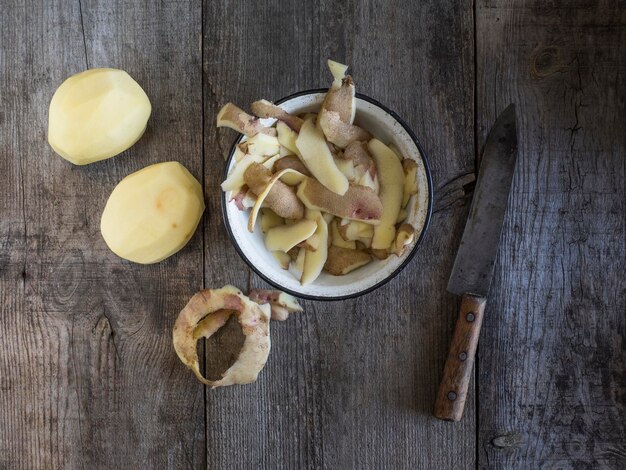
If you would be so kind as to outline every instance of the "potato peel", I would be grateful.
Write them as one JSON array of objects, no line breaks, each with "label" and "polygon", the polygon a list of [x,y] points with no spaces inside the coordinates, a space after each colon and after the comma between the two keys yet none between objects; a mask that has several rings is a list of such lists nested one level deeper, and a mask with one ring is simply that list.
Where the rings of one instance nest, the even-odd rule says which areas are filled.
[{"label": "potato peel", "polygon": [[389,256],[389,250],[385,249],[376,249],[370,248],[370,251],[372,255],[381,260],[386,260]]},{"label": "potato peel", "polygon": [[350,76],[346,76],[341,81],[341,85],[337,88],[331,87],[328,92],[321,108],[328,111],[336,112],[344,123],[349,124],[353,124],[356,110],[355,89],[353,81]]},{"label": "potato peel", "polygon": [[276,125],[277,135],[278,140],[281,146],[285,147],[291,154],[295,155],[299,155],[299,151],[296,145],[296,141],[299,133],[295,131],[282,121],[278,121]]},{"label": "potato peel", "polygon": [[368,143],[369,151],[377,165],[380,184],[380,197],[383,207],[383,213],[380,224],[376,226],[371,248],[378,250],[387,250],[391,245],[395,238],[396,232],[395,225],[402,205],[404,181],[405,175],[400,161],[391,149],[377,139],[373,139]]},{"label": "potato peel", "polygon": [[250,115],[232,103],[226,103],[217,114],[217,127],[228,127],[249,137],[251,137],[259,133],[266,134],[272,136],[276,136],[276,129],[263,126],[259,119]]},{"label": "potato peel", "polygon": [[307,119],[303,125],[296,141],[296,145],[299,151],[304,163],[307,168],[319,182],[331,191],[340,195],[345,194],[349,186],[348,180],[342,172],[336,166],[333,156],[324,138],[324,134],[315,125],[313,120]]},{"label": "potato peel", "polygon": [[[213,388],[237,384],[245,384],[254,382],[267,361],[271,346],[269,331],[269,322],[271,314],[271,305],[259,305],[251,300],[234,287],[228,285],[220,289],[206,289],[195,294],[180,313],[173,328],[173,344],[179,359],[192,370],[200,381]],[[231,315],[236,316],[245,337],[244,343],[237,359],[222,375],[221,379],[214,381],[207,379],[200,373],[196,342],[200,337],[208,338],[224,325]]]},{"label": "potato peel", "polygon": [[284,225],[284,219],[276,214],[276,213],[269,208],[262,208],[260,217],[261,219],[261,229],[263,233],[267,233],[272,228]]},{"label": "potato peel", "polygon": [[343,196],[341,196],[329,190],[320,183],[315,178],[305,178],[300,184],[297,191],[297,195],[299,198],[308,209],[319,210],[332,214],[338,217],[360,220],[375,224],[383,216],[383,206],[381,200],[371,188],[355,185],[351,185]]},{"label": "potato peel", "polygon": [[279,155],[280,157],[284,157],[294,155],[294,152],[290,150],[281,144],[279,148]]},{"label": "potato peel", "polygon": [[322,216],[328,225],[329,224],[330,224],[335,217],[334,215],[326,212],[322,212]]},{"label": "potato peel", "polygon": [[270,157],[261,164],[266,168],[271,171],[274,166],[279,160],[283,158],[280,154],[276,154],[276,155]]},{"label": "potato peel", "polygon": [[279,264],[282,269],[287,270],[289,267],[289,263],[290,265],[291,258],[288,253],[280,251],[275,251],[271,253],[273,254],[272,255],[276,260]]},{"label": "potato peel", "polygon": [[[262,165],[255,163],[250,165],[244,174],[244,179],[249,188],[257,195],[255,203],[252,207],[257,207],[257,213],[263,203],[270,208],[278,215],[286,219],[301,219],[304,214],[304,208],[303,204],[296,195],[295,190],[284,183],[269,170]],[[254,225],[248,227],[252,233]],[[254,219],[255,221],[257,216],[255,213]]]},{"label": "potato peel", "polygon": [[274,118],[283,122],[296,132],[299,132],[304,120],[300,118],[290,114],[278,106],[266,100],[262,99],[252,103],[251,108],[252,112],[257,116],[263,118]]},{"label": "potato peel", "polygon": [[208,338],[218,330],[225,325],[228,320],[233,314],[232,310],[221,309],[214,312],[210,315],[208,315],[198,322],[197,326],[193,330],[193,339],[196,341],[202,338]]},{"label": "potato peel", "polygon": [[305,219],[289,226],[284,225],[272,228],[266,233],[265,240],[265,246],[270,251],[282,251],[286,252],[295,246],[303,242],[313,235],[317,227],[314,221]]},{"label": "potato peel", "polygon": [[[296,277],[299,281],[302,276],[304,268],[304,264],[307,250],[299,247],[295,259],[293,259],[289,266],[289,272]],[[291,249],[289,255],[294,252]]]},{"label": "potato peel", "polygon": [[329,59],[327,61],[327,65],[334,79],[334,82],[331,88],[336,85],[337,87],[340,86],[342,79],[345,78],[348,67],[349,66]]},{"label": "potato peel", "polygon": [[280,149],[280,145],[277,137],[268,135],[263,133],[258,133],[246,140],[247,147],[246,148],[249,154],[265,156],[266,157],[277,155]]},{"label": "potato peel", "polygon": [[407,219],[408,215],[408,211],[405,209],[401,209],[396,220],[396,224],[402,223],[403,222]]},{"label": "potato peel", "polygon": [[243,203],[245,197],[248,191],[247,185],[243,187],[236,192],[231,192],[229,202],[233,202],[240,211],[245,211],[246,209]]},{"label": "potato peel", "polygon": [[[310,172],[298,157],[294,155],[290,155],[282,158],[275,162],[273,168],[273,172],[279,172],[287,168],[290,168],[306,176],[311,176]],[[281,180],[291,186],[295,185],[297,178],[292,180],[288,177],[294,175],[288,175]]]},{"label": "potato peel", "polygon": [[246,154],[235,166],[225,181],[221,185],[222,191],[232,191],[235,193],[239,191],[245,184],[244,177],[245,172],[250,165],[254,163],[262,163],[267,159],[263,156]]},{"label": "potato peel", "polygon": [[252,208],[249,218],[248,223],[248,228],[249,232],[253,232],[257,217],[260,209],[264,201],[270,192],[272,188],[284,175],[289,174],[300,175],[304,180],[305,176],[298,172],[289,168],[287,168],[272,176],[272,177],[267,184],[263,190],[257,195],[257,199],[255,204]]},{"label": "potato peel", "polygon": [[320,238],[318,249],[314,251],[306,251],[302,275],[300,281],[302,285],[306,285],[312,283],[320,274],[326,262],[328,253],[328,227],[326,222],[319,211],[315,211],[307,210],[307,218],[317,222],[317,228],[314,235]]},{"label": "potato peel", "polygon": [[415,195],[418,191],[417,180],[417,164],[414,160],[408,159],[402,160],[402,164],[405,176],[402,206],[403,208],[407,206],[411,196]]},{"label": "potato peel", "polygon": [[366,141],[372,138],[370,133],[359,127],[342,121],[339,113],[323,109],[319,112],[318,123],[328,141],[341,148],[345,148],[352,143],[358,141]]},{"label": "potato peel", "polygon": [[329,227],[331,240],[331,244],[338,247],[343,248],[355,250],[356,248],[356,241],[348,241],[344,239],[340,232],[338,228],[337,220],[335,219],[330,223]]},{"label": "potato peel", "polygon": [[403,256],[408,248],[413,242],[415,238],[415,231],[414,227],[409,224],[404,223],[406,224],[402,224],[398,230],[396,238],[394,242],[393,250],[395,254],[399,257]]},{"label": "potato peel", "polygon": [[274,320],[282,321],[286,320],[290,313],[301,312],[303,309],[298,303],[295,297],[287,293],[275,290],[254,289],[249,292],[249,299],[261,305],[269,304],[271,308],[271,319]]},{"label": "potato peel", "polygon": [[377,173],[376,165],[368,150],[367,142],[355,141],[346,147],[343,156],[344,159],[350,161],[355,168],[360,168],[359,173],[363,172],[368,172],[373,179]]},{"label": "potato peel", "polygon": [[363,251],[344,248],[335,245],[331,245],[328,252],[328,256],[323,269],[330,274],[336,276],[344,275],[356,269],[369,263],[373,258],[367,253]]}]

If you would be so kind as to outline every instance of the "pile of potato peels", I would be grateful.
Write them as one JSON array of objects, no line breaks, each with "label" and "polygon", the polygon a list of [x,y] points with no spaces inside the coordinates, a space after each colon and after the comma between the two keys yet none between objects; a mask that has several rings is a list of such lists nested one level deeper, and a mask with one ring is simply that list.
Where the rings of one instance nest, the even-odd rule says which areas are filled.
[{"label": "pile of potato peels", "polygon": [[[259,218],[266,246],[283,269],[288,269],[303,285],[311,283],[324,271],[332,275],[344,275],[372,261],[373,257],[384,259],[391,255],[402,256],[415,238],[415,228],[405,222],[408,202],[418,191],[416,161],[401,156],[397,150],[375,138],[366,130],[354,124],[356,108],[355,87],[351,76],[345,74],[348,66],[329,60],[328,64],[334,80],[318,112],[295,116],[266,100],[255,101],[251,107],[255,117],[228,102],[217,115],[217,126],[231,128],[245,135],[246,139],[237,148],[234,157],[236,162],[228,177],[222,184],[222,189],[229,193],[229,200],[241,210],[250,210],[248,228],[252,233]],[[264,126],[260,118],[273,118],[276,122],[270,127]]]}]

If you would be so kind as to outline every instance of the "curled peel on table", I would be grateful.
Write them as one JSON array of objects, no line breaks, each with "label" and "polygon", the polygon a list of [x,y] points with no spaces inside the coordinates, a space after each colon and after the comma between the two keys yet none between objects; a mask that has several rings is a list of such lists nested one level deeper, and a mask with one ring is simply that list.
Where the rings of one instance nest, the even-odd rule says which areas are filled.
[{"label": "curled peel on table", "polygon": [[[269,332],[269,318],[285,320],[290,313],[303,310],[294,298],[284,292],[256,289],[251,292],[251,299],[236,288],[228,285],[218,289],[205,289],[195,294],[180,313],[173,329],[173,341],[176,352],[180,360],[193,371],[201,382],[214,388],[224,386],[254,382],[265,364],[269,355],[271,344]],[[237,359],[223,374],[221,379],[213,381],[205,378],[200,371],[197,350],[197,341],[201,338],[209,338],[219,330],[233,314],[237,319],[246,338]]]}]

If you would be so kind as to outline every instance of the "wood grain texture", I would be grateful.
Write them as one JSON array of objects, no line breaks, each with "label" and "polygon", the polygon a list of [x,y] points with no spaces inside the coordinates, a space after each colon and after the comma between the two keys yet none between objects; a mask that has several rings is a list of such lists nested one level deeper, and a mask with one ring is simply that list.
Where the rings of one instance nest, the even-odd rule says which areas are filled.
[{"label": "wood grain texture", "polygon": [[561,2],[480,0],[477,4],[477,78],[478,144],[483,144],[492,121],[512,101],[518,108],[519,158],[502,243],[479,346],[480,418],[479,464],[481,468],[626,468],[626,294],[624,281],[626,249],[625,205],[626,103],[626,9],[621,1],[589,1]]},{"label": "wood grain texture", "polygon": [[[0,176],[4,188],[0,203],[0,468],[474,468],[626,468],[626,293],[625,289],[626,9],[620,0],[558,2],[479,0],[474,4],[457,0],[308,2],[280,1],[135,2],[130,0],[54,2],[0,1]],[[222,226],[218,187],[234,132],[214,127],[219,106],[230,100],[246,107],[257,98],[275,99],[303,89],[329,85],[327,57],[351,64],[358,90],[383,102],[408,121],[429,154],[437,195],[431,228],[414,261],[388,285],[361,298],[343,302],[304,302],[305,312],[272,326],[272,353],[256,384],[215,390],[205,389],[177,359],[171,345],[171,329],[178,312],[197,289],[231,283],[245,290],[264,285],[235,253]],[[498,113],[512,100],[519,106],[519,163],[479,349],[477,391],[472,380],[463,420],[455,424],[438,421],[431,413],[458,310],[457,298],[444,292],[471,199],[476,158]],[[120,260],[107,249],[99,234],[99,218],[109,193],[121,178],[149,163],[179,159],[204,185],[207,209],[201,228],[183,251],[156,266],[140,266]],[[146,135],[124,155],[85,167],[74,167],[54,154],[46,143],[47,107],[54,89],[69,75],[97,65],[124,68],[144,87],[154,107]],[[233,322],[204,347],[207,373],[214,376],[229,365],[242,340]]]},{"label": "wood grain texture", "polygon": [[444,368],[443,376],[438,391],[434,409],[434,413],[437,418],[450,421],[460,421],[463,415],[468,392],[469,383],[472,376],[475,356],[485,309],[486,298],[470,294],[462,294],[459,312]]},{"label": "wood grain texture", "polygon": [[[455,201],[466,197],[457,179],[473,172],[472,6],[464,2],[345,2],[283,2],[205,2],[205,137],[205,175],[215,188],[223,168],[221,159],[236,136],[232,131],[213,128],[216,109],[229,100],[245,108],[259,97],[274,100],[300,90],[328,86],[332,78],[325,65],[327,57],[350,64],[358,91],[376,98],[398,112],[412,126],[431,156],[436,186],[456,195],[435,215],[429,236],[410,266],[390,284],[362,298],[340,302],[304,302],[305,313],[292,316],[286,323],[272,323],[272,354],[258,381],[249,386],[207,392],[207,455],[214,468],[468,468],[475,460],[475,430],[473,393],[469,400],[466,420],[453,427],[432,417],[432,408],[458,306],[456,298],[444,292],[454,253],[449,247],[458,244],[467,207]],[[217,246],[207,246],[207,282],[239,281],[243,289],[245,267],[225,239],[223,227],[219,226],[206,238]],[[257,276],[251,275],[252,288],[265,285]],[[233,269],[214,270],[216,263],[227,263]],[[454,452],[446,446],[454,441]]]},{"label": "wood grain texture", "polygon": [[[110,191],[122,177],[150,163],[178,159],[201,178],[201,105],[200,6],[190,3],[143,4],[140,9],[135,2],[8,2],[0,4],[0,53],[1,101],[1,158],[4,192],[0,204],[0,242],[2,249],[0,276],[1,315],[0,324],[0,468],[172,468],[204,466],[203,388],[181,367],[172,349],[171,332],[176,314],[202,283],[201,233],[179,254],[153,267],[136,265],[117,258],[105,245],[99,230],[100,215]],[[144,87],[154,106],[147,132],[131,150],[110,160],[76,168],[53,153],[47,142],[47,109],[54,90],[67,77],[88,67],[122,67]]]}]

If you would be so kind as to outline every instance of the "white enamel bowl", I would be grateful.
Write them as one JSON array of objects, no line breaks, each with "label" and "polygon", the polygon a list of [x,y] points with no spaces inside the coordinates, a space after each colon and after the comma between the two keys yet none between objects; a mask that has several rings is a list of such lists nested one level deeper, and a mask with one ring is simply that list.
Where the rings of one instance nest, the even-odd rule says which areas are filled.
[{"label": "white enamel bowl", "polygon": [[[343,276],[333,276],[324,272],[312,283],[304,286],[287,270],[282,269],[269,251],[264,247],[264,241],[258,222],[254,234],[247,230],[249,211],[239,211],[234,203],[228,201],[226,193],[222,193],[222,206],[225,225],[231,241],[242,258],[257,274],[274,287],[302,298],[321,300],[336,300],[354,297],[367,293],[386,283],[396,275],[408,264],[425,234],[431,216],[433,196],[431,176],[427,158],[413,133],[400,117],[376,101],[364,95],[357,94],[357,107],[355,123],[369,131],[376,137],[388,144],[393,144],[405,158],[411,158],[418,163],[418,194],[413,197],[408,207],[409,215],[406,221],[416,228],[418,236],[413,244],[401,258],[392,255],[383,261],[375,259],[367,265]],[[327,90],[322,89],[301,92],[275,102],[287,111],[293,114],[318,111]],[[242,135],[234,144],[227,161],[224,180],[235,164],[233,157],[235,146],[245,139]],[[269,125],[274,120],[266,120]]]}]

